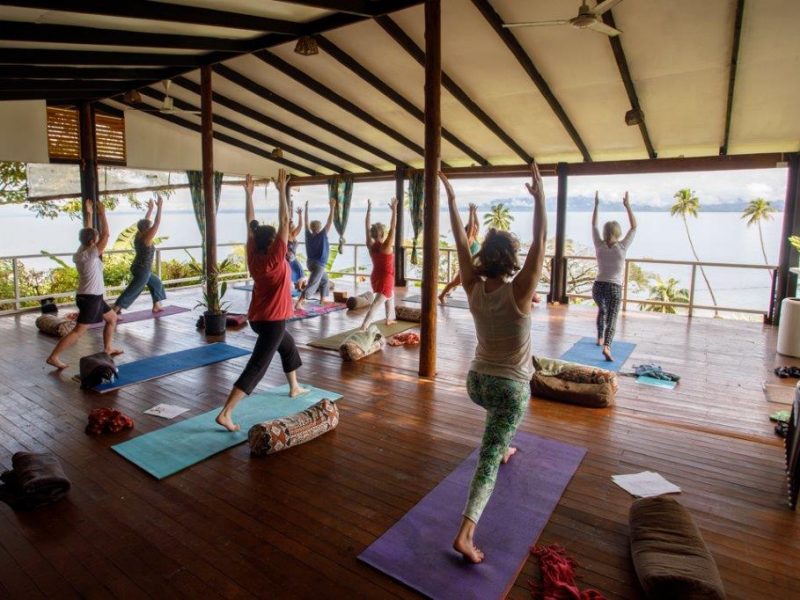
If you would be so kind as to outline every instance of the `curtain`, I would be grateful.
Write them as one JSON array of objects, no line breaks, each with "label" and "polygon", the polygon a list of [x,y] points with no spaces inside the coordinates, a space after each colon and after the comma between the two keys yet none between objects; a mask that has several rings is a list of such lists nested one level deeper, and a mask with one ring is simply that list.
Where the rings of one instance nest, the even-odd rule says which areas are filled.
[{"label": "curtain", "polygon": [[333,217],[334,226],[339,236],[339,242],[338,251],[342,254],[345,241],[344,234],[349,216],[353,187],[353,175],[342,175],[334,177],[328,179],[328,187],[329,197],[336,200]]},{"label": "curtain", "polygon": [[[205,243],[206,239],[205,226],[205,205],[203,197],[202,171],[186,171],[193,208],[197,223],[200,230],[203,250],[202,255],[204,264],[205,258]],[[214,204],[215,214],[218,209],[220,200],[223,175],[221,172],[214,172]]]},{"label": "curtain", "polygon": [[409,178],[409,190],[408,194],[409,200],[409,207],[413,231],[411,264],[418,265],[417,248],[418,238],[423,226],[424,177],[424,170],[412,171]]}]

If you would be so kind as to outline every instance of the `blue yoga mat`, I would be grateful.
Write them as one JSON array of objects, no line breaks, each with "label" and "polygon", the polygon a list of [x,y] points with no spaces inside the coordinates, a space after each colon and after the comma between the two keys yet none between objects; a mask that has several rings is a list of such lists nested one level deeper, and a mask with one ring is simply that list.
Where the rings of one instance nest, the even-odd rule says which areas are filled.
[{"label": "blue yoga mat", "polygon": [[158,378],[169,374],[192,369],[243,356],[251,353],[251,351],[219,342],[164,355],[156,356],[120,365],[118,378],[113,382],[99,385],[92,389],[101,393],[106,393],[130,385]]},{"label": "blue yoga mat", "polygon": [[613,343],[611,347],[612,353],[615,359],[613,362],[606,361],[602,353],[602,348],[596,345],[596,339],[587,337],[583,337],[568,350],[568,351],[561,355],[560,359],[566,361],[587,365],[611,371],[619,371],[630,356],[636,344],[621,341]]},{"label": "blue yoga mat", "polygon": [[323,399],[336,400],[341,399],[341,394],[311,387],[309,393],[293,399],[288,396],[288,384],[244,399],[236,406],[233,419],[242,427],[239,432],[229,432],[215,422],[219,408],[137,437],[112,447],[114,451],[158,479],[162,479],[227,449],[247,441],[248,430],[255,424],[303,411]]},{"label": "blue yoga mat", "polygon": [[671,390],[675,388],[678,383],[674,381],[664,380],[648,376],[641,375],[637,377],[635,381],[639,384],[662,388]]}]

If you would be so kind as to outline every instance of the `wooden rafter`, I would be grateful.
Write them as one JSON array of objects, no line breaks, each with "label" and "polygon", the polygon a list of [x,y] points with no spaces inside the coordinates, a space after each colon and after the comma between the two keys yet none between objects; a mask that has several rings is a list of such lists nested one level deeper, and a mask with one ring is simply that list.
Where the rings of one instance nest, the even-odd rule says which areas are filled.
[{"label": "wooden rafter", "polygon": [[720,148],[720,155],[727,155],[730,136],[732,115],[735,83],[738,63],[739,50],[744,9],[745,0],[737,0],[733,37],[727,97],[723,144]]},{"label": "wooden rafter", "polygon": [[[320,141],[314,137],[286,125],[281,121],[225,96],[216,91],[212,94],[214,102],[235,111],[240,114],[293,137],[296,141],[301,141],[348,162],[355,164],[368,171],[376,171],[376,167],[335,147]],[[172,80],[173,84],[184,88],[199,95],[199,85],[194,82],[183,77],[179,77]],[[340,167],[336,167],[335,171],[345,171]]]},{"label": "wooden rafter", "polygon": [[[472,100],[470,96],[443,71],[441,77],[443,87],[459,101],[463,106],[519,156],[525,162],[529,163],[534,159],[486,113],[479,105]],[[425,53],[390,17],[382,16],[374,19],[402,48],[424,68],[425,62]]]},{"label": "wooden rafter", "polygon": [[44,66],[26,65],[0,65],[0,79],[4,80],[11,79],[63,79],[67,80],[74,79],[95,79],[118,80],[118,84],[124,81],[133,80],[145,80],[149,82],[172,78],[186,69],[162,68],[149,68],[91,67]]},{"label": "wooden rafter", "polygon": [[[104,80],[94,79],[86,80],[64,79],[28,79],[16,81],[13,87],[13,91],[68,91],[74,95],[80,95],[83,91],[94,92],[104,92],[111,93],[118,89],[119,81],[113,80]],[[132,87],[138,87],[147,84],[143,81],[133,81],[129,82]]]},{"label": "wooden rafter", "polygon": [[4,48],[0,54],[0,62],[5,64],[44,65],[65,65],[69,66],[82,65],[152,66],[179,66],[194,69],[200,66],[203,62],[203,55],[169,54],[141,53],[107,52],[99,51],[80,51]]},{"label": "wooden rafter", "polygon": [[281,0],[281,2],[298,5],[330,10],[340,13],[351,14],[359,16],[368,17],[375,16],[375,3],[368,0]]},{"label": "wooden rafter", "polygon": [[569,117],[532,60],[514,35],[511,30],[503,27],[504,22],[487,0],[472,0],[475,6],[514,56],[523,69],[536,86],[579,150],[585,161],[592,161],[589,151]]},{"label": "wooden rafter", "polygon": [[152,1],[143,2],[138,0],[115,0],[111,2],[104,0],[0,0],[0,5],[45,9],[66,12],[182,23],[294,35],[299,34],[302,30],[302,25],[294,22],[186,5]]},{"label": "wooden rafter", "polygon": [[[608,36],[609,41],[632,109],[643,114],[629,69],[626,57],[622,47],[620,36]],[[651,159],[656,159],[657,155],[649,135],[644,117],[638,125],[649,157]],[[607,10],[602,16],[603,22],[607,25],[616,29],[616,25],[612,14],[612,10]]]},{"label": "wooden rafter", "polygon": [[358,136],[344,130],[255,82],[225,65],[219,64],[214,67],[215,72],[231,82],[268,101],[288,111],[356,146],[395,165],[407,166],[403,161],[364,141]]},{"label": "wooden rafter", "polygon": [[[406,111],[409,114],[424,123],[424,112],[361,64],[331,41],[319,34],[316,38],[320,47],[340,63]],[[441,136],[481,165],[489,165],[488,161],[454,134],[443,127]]]}]

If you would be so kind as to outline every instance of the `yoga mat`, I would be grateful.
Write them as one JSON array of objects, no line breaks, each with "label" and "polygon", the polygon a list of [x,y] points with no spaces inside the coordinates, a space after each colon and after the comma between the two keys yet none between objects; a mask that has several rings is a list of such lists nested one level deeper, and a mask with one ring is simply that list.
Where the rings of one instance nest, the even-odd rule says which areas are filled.
[{"label": "yoga mat", "polygon": [[476,544],[486,555],[484,562],[478,565],[468,563],[452,549],[452,542],[460,524],[478,454],[476,450],[402,518],[360,555],[359,559],[416,590],[434,599],[461,599],[491,600],[504,597],[513,584],[529,554],[529,549],[539,536],[586,452],[584,448],[520,432],[513,442],[518,451],[508,464],[501,466],[494,492],[477,527]]},{"label": "yoga mat", "polygon": [[611,348],[612,354],[615,359],[613,362],[606,361],[602,354],[602,348],[596,345],[596,339],[588,337],[584,337],[574,344],[568,351],[561,355],[560,359],[566,361],[587,365],[611,371],[619,371],[631,354],[636,344],[619,341],[612,344]]},{"label": "yoga mat", "polygon": [[[233,286],[233,289],[242,291],[251,292],[255,289],[253,284],[244,284],[237,286]],[[300,291],[295,288],[293,288],[291,293],[292,297],[297,297],[300,295]]]},{"label": "yoga mat", "polygon": [[[448,298],[446,302],[440,305],[444,306],[457,308],[464,309],[469,309],[468,301],[456,298]],[[421,303],[421,296],[408,296],[403,299],[404,301],[414,303]]]},{"label": "yoga mat", "polygon": [[306,304],[305,308],[295,310],[294,315],[287,321],[293,321],[307,319],[316,317],[333,312],[344,310],[347,308],[346,304],[340,303],[329,303],[322,305],[313,305]]},{"label": "yoga mat", "polygon": [[303,411],[323,399],[337,400],[341,398],[341,394],[311,387],[309,393],[293,399],[288,396],[289,385],[287,384],[268,391],[244,398],[237,406],[234,413],[235,421],[240,424],[241,430],[237,432],[227,431],[215,422],[219,408],[142,435],[111,447],[114,451],[158,479],[162,479],[227,449],[247,441],[249,429],[255,424]]},{"label": "yoga mat", "polygon": [[[308,342],[309,346],[325,349],[338,350],[340,346],[347,336],[357,330],[356,328],[324,338]],[[400,321],[396,321],[393,325],[387,326],[383,320],[373,322],[385,337],[390,337],[398,333],[420,326],[418,322]]]},{"label": "yoga mat", "polygon": [[[155,319],[191,311],[184,307],[170,305],[163,307],[165,309],[158,313],[153,313],[151,309],[129,312],[124,311],[118,316],[117,323],[118,326],[128,323],[151,319]],[[101,328],[105,326],[105,321],[97,323],[91,324],[87,327],[90,329]]]},{"label": "yoga mat", "polygon": [[763,386],[766,401],[776,403],[788,405],[792,405],[795,397],[795,386],[791,385],[772,384],[764,383]]},{"label": "yoga mat", "polygon": [[677,383],[678,382],[665,380],[643,375],[635,378],[636,383],[649,386],[672,390],[676,387]]},{"label": "yoga mat", "polygon": [[250,354],[252,350],[247,350],[220,342],[149,358],[118,365],[119,375],[115,382],[103,384],[91,389],[101,393],[106,393],[130,385],[158,378],[169,374],[192,369]]}]

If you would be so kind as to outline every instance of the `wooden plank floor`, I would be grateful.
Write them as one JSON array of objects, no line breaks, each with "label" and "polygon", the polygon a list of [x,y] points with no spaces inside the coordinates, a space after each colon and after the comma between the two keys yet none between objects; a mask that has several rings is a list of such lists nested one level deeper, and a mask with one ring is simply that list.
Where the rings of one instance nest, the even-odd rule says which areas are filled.
[{"label": "wooden plank floor", "polygon": [[[55,341],[35,332],[33,314],[0,318],[0,464],[9,465],[12,453],[20,449],[55,452],[75,486],[66,501],[43,511],[17,514],[0,504],[0,597],[180,597],[359,598],[416,597],[410,590],[355,560],[356,556],[457,466],[479,442],[484,413],[467,399],[463,382],[474,347],[474,330],[467,310],[440,309],[439,375],[432,381],[416,377],[417,350],[392,347],[357,364],[343,363],[336,353],[309,348],[305,342],[358,325],[361,317],[343,312],[291,324],[304,361],[301,381],[342,392],[340,428],[311,443],[266,459],[251,460],[244,444],[158,482],[108,449],[116,442],[169,424],[141,412],[160,401],[192,407],[190,416],[219,406],[248,357],[137,385],[103,396],[81,391],[66,375],[56,375],[42,362]],[[620,320],[617,337],[638,344],[628,365],[654,361],[684,377],[675,391],[640,386],[623,377],[615,408],[593,410],[534,399],[521,428],[530,432],[586,447],[589,451],[538,542],[562,544],[578,561],[582,585],[598,588],[611,599],[641,597],[629,557],[627,515],[632,499],[609,480],[612,474],[654,469],[684,489],[679,500],[692,511],[717,561],[730,598],[800,598],[800,536],[797,515],[786,508],[782,446],[766,416],[778,407],[763,400],[762,382],[781,382],[770,373],[777,364],[800,364],[775,355],[776,331],[750,322],[667,316],[631,311]],[[194,328],[195,312],[119,327],[117,338],[127,361],[199,345],[203,338]],[[534,343],[536,353],[557,357],[581,336],[593,334],[594,314],[586,307],[535,308]],[[97,438],[83,434],[87,412],[97,406],[114,406],[135,417],[134,432]],[[92,331],[64,357],[69,362],[100,348],[100,331]],[[510,595],[528,599],[527,582],[537,571],[529,559]],[[247,329],[227,334],[228,343],[251,348],[255,337]],[[259,390],[284,382],[278,365],[271,367]],[[173,293],[169,302],[193,307],[195,291]],[[246,308],[247,294],[233,291],[234,308]]]}]

